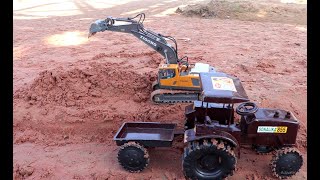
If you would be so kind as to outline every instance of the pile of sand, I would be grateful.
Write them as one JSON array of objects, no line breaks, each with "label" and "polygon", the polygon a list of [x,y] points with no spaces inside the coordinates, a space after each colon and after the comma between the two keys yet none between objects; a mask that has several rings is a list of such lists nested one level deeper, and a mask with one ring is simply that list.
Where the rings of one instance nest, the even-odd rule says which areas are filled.
[{"label": "pile of sand", "polygon": [[306,17],[307,9],[305,5],[297,4],[284,4],[282,5],[278,4],[266,3],[264,4],[251,1],[234,1],[234,2],[223,0],[213,0],[206,4],[197,4],[189,5],[183,8],[177,8],[176,12],[185,16],[190,17],[214,18],[227,19],[235,19],[249,21],[275,22],[306,25],[307,21]]},{"label": "pile of sand", "polygon": [[95,103],[109,97],[125,96],[135,98],[135,100],[140,102],[148,100],[151,90],[152,81],[155,80],[155,73],[146,73],[140,74],[134,71],[128,70],[128,68],[122,68],[116,69],[117,65],[108,63],[92,63],[90,66],[83,69],[75,68],[67,71],[62,68],[58,68],[53,70],[41,72],[39,75],[27,89],[21,89],[15,92],[14,98],[23,98],[31,104],[38,104],[45,105],[47,104],[69,106],[80,106]]},{"label": "pile of sand", "polygon": [[14,101],[22,104],[26,111],[22,111],[15,115],[15,120],[13,125],[15,130],[14,137],[14,143],[19,144],[27,142],[37,143],[49,145],[85,142],[103,142],[110,141],[118,128],[123,122],[146,121],[175,121],[180,125],[183,120],[182,105],[156,105],[151,102],[150,95],[152,90],[151,85],[156,77],[155,72],[144,73],[140,73],[115,63],[91,63],[88,67],[69,69],[57,68],[40,72],[39,74],[28,87],[17,90],[14,95]]}]

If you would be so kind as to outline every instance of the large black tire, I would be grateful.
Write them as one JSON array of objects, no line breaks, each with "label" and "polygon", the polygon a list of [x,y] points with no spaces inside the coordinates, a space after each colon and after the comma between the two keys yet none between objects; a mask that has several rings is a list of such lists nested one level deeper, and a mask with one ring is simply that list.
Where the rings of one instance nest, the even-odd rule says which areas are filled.
[{"label": "large black tire", "polygon": [[183,170],[184,174],[187,179],[208,180],[222,179],[228,177],[226,176],[232,175],[235,169],[236,164],[237,160],[232,147],[227,143],[219,140],[211,139],[206,139],[208,140],[190,142],[188,147],[185,148],[183,160]]},{"label": "large black tire", "polygon": [[149,155],[146,148],[145,148],[141,145],[135,142],[128,142],[121,146],[119,151],[118,154],[118,160],[121,166],[125,169],[130,172],[135,173],[139,172],[146,168],[149,162]]},{"label": "large black tire", "polygon": [[277,150],[273,157],[270,165],[274,176],[279,178],[281,179],[285,179],[294,175],[299,171],[302,166],[303,162],[303,159],[301,153],[295,148],[286,147],[281,149]]}]

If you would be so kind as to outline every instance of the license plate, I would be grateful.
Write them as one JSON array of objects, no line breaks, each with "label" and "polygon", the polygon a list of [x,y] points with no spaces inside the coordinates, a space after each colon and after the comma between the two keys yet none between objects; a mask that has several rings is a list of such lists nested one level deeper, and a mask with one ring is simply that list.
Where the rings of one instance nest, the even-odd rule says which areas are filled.
[{"label": "license plate", "polygon": [[258,126],[257,133],[287,133],[287,127],[285,126]]}]

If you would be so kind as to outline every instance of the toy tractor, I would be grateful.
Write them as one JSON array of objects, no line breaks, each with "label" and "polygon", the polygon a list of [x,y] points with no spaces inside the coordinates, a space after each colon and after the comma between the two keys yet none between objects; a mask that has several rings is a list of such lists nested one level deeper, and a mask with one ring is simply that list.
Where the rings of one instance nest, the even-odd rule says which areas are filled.
[{"label": "toy tractor", "polygon": [[[300,169],[303,163],[303,159],[300,153],[295,147],[296,139],[299,126],[299,122],[291,112],[279,109],[263,108],[258,108],[256,104],[249,101],[248,97],[239,79],[223,73],[200,73],[200,80],[202,92],[200,97],[201,101],[195,101],[191,104],[185,107],[185,127],[182,131],[176,128],[176,124],[168,123],[142,122],[124,123],[115,136],[114,139],[120,148],[118,155],[118,161],[123,168],[131,172],[138,172],[147,167],[149,161],[148,148],[155,147],[170,147],[175,137],[183,135],[185,144],[182,163],[183,173],[187,179],[222,179],[234,174],[237,158],[240,158],[240,150],[242,145],[252,145],[257,152],[262,153],[275,152],[271,162],[271,170],[275,176],[282,179],[295,175]],[[235,121],[235,112],[239,115],[240,119]],[[234,104],[241,103],[237,106],[234,111]]]}]

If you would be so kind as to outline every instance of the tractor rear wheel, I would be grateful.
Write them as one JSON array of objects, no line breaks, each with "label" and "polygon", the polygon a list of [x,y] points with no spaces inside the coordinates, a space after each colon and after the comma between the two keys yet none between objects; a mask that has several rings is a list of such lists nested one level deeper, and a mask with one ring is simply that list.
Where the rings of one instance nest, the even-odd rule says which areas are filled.
[{"label": "tractor rear wheel", "polygon": [[236,157],[232,148],[228,143],[219,140],[211,139],[206,139],[201,141],[194,141],[189,143],[188,147],[185,148],[183,158],[183,172],[187,179],[197,179],[202,180],[222,179],[228,176],[233,174],[236,164]]},{"label": "tractor rear wheel", "polygon": [[118,160],[121,166],[128,171],[134,173],[139,172],[146,168],[149,162],[149,155],[146,148],[145,148],[141,145],[135,142],[128,142],[121,146],[119,151],[118,154]]},{"label": "tractor rear wheel", "polygon": [[274,176],[275,176],[281,179],[285,179],[294,175],[299,171],[303,163],[303,159],[302,156],[299,151],[295,148],[286,147],[281,149],[277,150],[272,159],[271,164],[271,168]]}]

